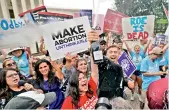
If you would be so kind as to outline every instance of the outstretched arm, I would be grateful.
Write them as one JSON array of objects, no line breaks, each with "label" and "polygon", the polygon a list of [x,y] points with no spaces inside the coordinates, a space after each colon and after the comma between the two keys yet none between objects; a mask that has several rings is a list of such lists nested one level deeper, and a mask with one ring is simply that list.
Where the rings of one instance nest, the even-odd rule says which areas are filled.
[{"label": "outstretched arm", "polygon": [[[98,65],[96,64],[94,64],[93,58],[91,53],[91,76],[96,84],[98,85]],[[99,40],[99,36],[98,33],[97,33],[94,31],[90,31],[88,34],[88,40],[91,44],[93,42],[91,41],[95,41]]]}]

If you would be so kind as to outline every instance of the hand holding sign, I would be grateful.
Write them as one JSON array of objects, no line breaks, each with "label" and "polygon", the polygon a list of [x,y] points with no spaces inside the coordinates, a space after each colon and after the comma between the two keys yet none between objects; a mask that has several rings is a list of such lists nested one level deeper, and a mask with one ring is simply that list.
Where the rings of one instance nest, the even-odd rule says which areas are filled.
[{"label": "hand holding sign", "polygon": [[97,32],[93,31],[90,31],[88,34],[88,40],[90,43],[94,41],[98,41],[99,40],[99,36]]}]

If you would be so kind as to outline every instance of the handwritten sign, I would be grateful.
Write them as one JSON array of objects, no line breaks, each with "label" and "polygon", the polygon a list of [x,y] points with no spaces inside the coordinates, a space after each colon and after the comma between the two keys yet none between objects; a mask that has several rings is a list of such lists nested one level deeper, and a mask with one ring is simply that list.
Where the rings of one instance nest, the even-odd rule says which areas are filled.
[{"label": "handwritten sign", "polygon": [[119,34],[123,33],[122,32],[122,18],[127,17],[129,16],[127,16],[122,13],[116,11],[110,10],[112,9],[108,9],[106,15],[105,14],[104,25],[104,31],[109,32],[113,32]]},{"label": "handwritten sign", "polygon": [[56,60],[60,58],[63,58],[67,52],[73,53],[77,53],[82,52],[88,49],[87,34],[90,30],[91,29],[90,26],[89,21],[87,17],[81,17],[79,18],[72,19],[70,20],[60,21],[53,23],[46,24],[41,26],[41,27],[43,30],[43,34],[45,45],[48,49],[52,60]]},{"label": "handwritten sign", "polygon": [[125,38],[126,39],[130,40],[137,39],[146,39],[151,36],[153,35],[154,27],[155,16],[154,15],[150,15],[148,16],[142,16],[134,17],[126,18],[122,18],[122,24],[123,34]]},{"label": "handwritten sign", "polygon": [[122,67],[124,72],[127,76],[128,77],[129,77],[135,72],[136,68],[134,64],[128,56],[126,52],[122,52],[124,53],[119,57],[118,62]]}]

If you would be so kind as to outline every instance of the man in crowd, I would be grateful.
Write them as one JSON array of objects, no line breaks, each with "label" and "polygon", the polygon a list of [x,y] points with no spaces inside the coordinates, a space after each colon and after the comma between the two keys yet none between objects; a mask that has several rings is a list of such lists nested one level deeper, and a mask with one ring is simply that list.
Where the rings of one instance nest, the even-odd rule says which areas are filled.
[{"label": "man in crowd", "polygon": [[104,55],[105,55],[106,45],[106,41],[104,39],[100,39],[99,41],[101,50],[102,50],[103,54]]},{"label": "man in crowd", "polygon": [[106,51],[106,56],[108,57],[104,57],[104,62],[99,64],[98,67],[103,69],[99,69],[99,97],[106,97],[110,99],[114,98],[115,97],[123,97],[123,94],[124,86],[128,86],[129,88],[133,88],[134,86],[134,84],[133,84],[129,81],[124,80],[122,67],[121,66],[117,64],[117,60],[119,55],[119,48],[115,45],[111,45],[113,46],[108,47]]}]

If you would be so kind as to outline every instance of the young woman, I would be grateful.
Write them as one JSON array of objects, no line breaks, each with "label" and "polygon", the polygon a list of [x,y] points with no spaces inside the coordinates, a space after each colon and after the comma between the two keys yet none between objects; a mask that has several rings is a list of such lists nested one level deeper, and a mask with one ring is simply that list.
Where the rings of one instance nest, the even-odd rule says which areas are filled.
[{"label": "young woman", "polygon": [[23,85],[25,86],[21,86],[20,87],[19,82],[21,79],[23,80],[20,76],[22,75],[18,73],[20,72],[15,69],[11,68],[6,68],[8,69],[3,69],[0,73],[0,99],[5,99],[6,101],[6,103],[12,98],[17,95],[23,92],[27,92],[25,91],[33,89],[33,86],[29,84],[24,85],[26,84]]},{"label": "young woman", "polygon": [[[2,67],[5,68],[12,68],[18,70],[20,74],[20,72],[19,69],[15,61],[10,58],[6,59],[3,61]],[[30,76],[34,77],[35,76],[33,70],[34,72],[33,67],[33,65],[32,64],[29,66]],[[24,75],[21,75],[25,80],[26,78]],[[22,73],[23,73],[23,72],[22,71]]]},{"label": "young woman", "polygon": [[87,63],[86,59],[82,58],[80,59],[78,59],[76,63],[76,69],[84,73],[87,77],[89,79],[91,74],[89,73],[88,68],[88,61]]},{"label": "young woman", "polygon": [[[138,96],[140,101],[142,100],[141,97],[142,83],[142,75],[140,71],[141,62],[145,56],[147,51],[147,49],[149,46],[150,42],[148,43],[144,50],[145,51],[142,51],[140,46],[139,45],[135,45],[134,47],[134,51],[132,51],[132,50],[124,40],[124,42],[126,45],[127,49],[129,52],[131,56],[132,60],[136,67],[136,70],[131,77],[134,81],[135,83],[135,87],[137,82],[138,86],[138,91],[139,95]],[[132,93],[131,98],[132,102],[134,99],[134,89],[132,89]]]},{"label": "young woman", "polygon": [[55,92],[57,96],[57,98],[53,103],[49,105],[49,109],[60,109],[62,105],[64,98],[64,96],[60,88],[60,84],[59,79],[61,79],[63,75],[61,72],[61,69],[56,65],[55,64],[55,69],[58,71],[56,72],[51,71],[53,70],[52,64],[48,61],[44,59],[40,59],[42,60],[37,61],[35,65],[36,79],[37,86],[39,86],[38,88],[42,89],[44,93],[51,92]]},{"label": "young woman", "polygon": [[[64,101],[63,106],[62,104],[62,109],[94,109],[98,99],[97,93],[98,77],[98,67],[95,63],[94,65],[92,58],[91,60],[91,76],[89,80],[87,78],[86,73],[79,71],[76,72],[78,73],[73,73],[70,78],[69,83],[70,84],[69,91],[69,95]],[[95,39],[91,37],[98,37],[96,32],[91,31],[88,36],[88,40],[90,39],[92,40]]]},{"label": "young woman", "polygon": [[12,58],[16,63],[19,69],[20,73],[26,77],[29,77],[30,75],[29,69],[29,65],[28,56],[26,52],[23,48],[15,48],[11,50],[8,54],[14,56]]}]

